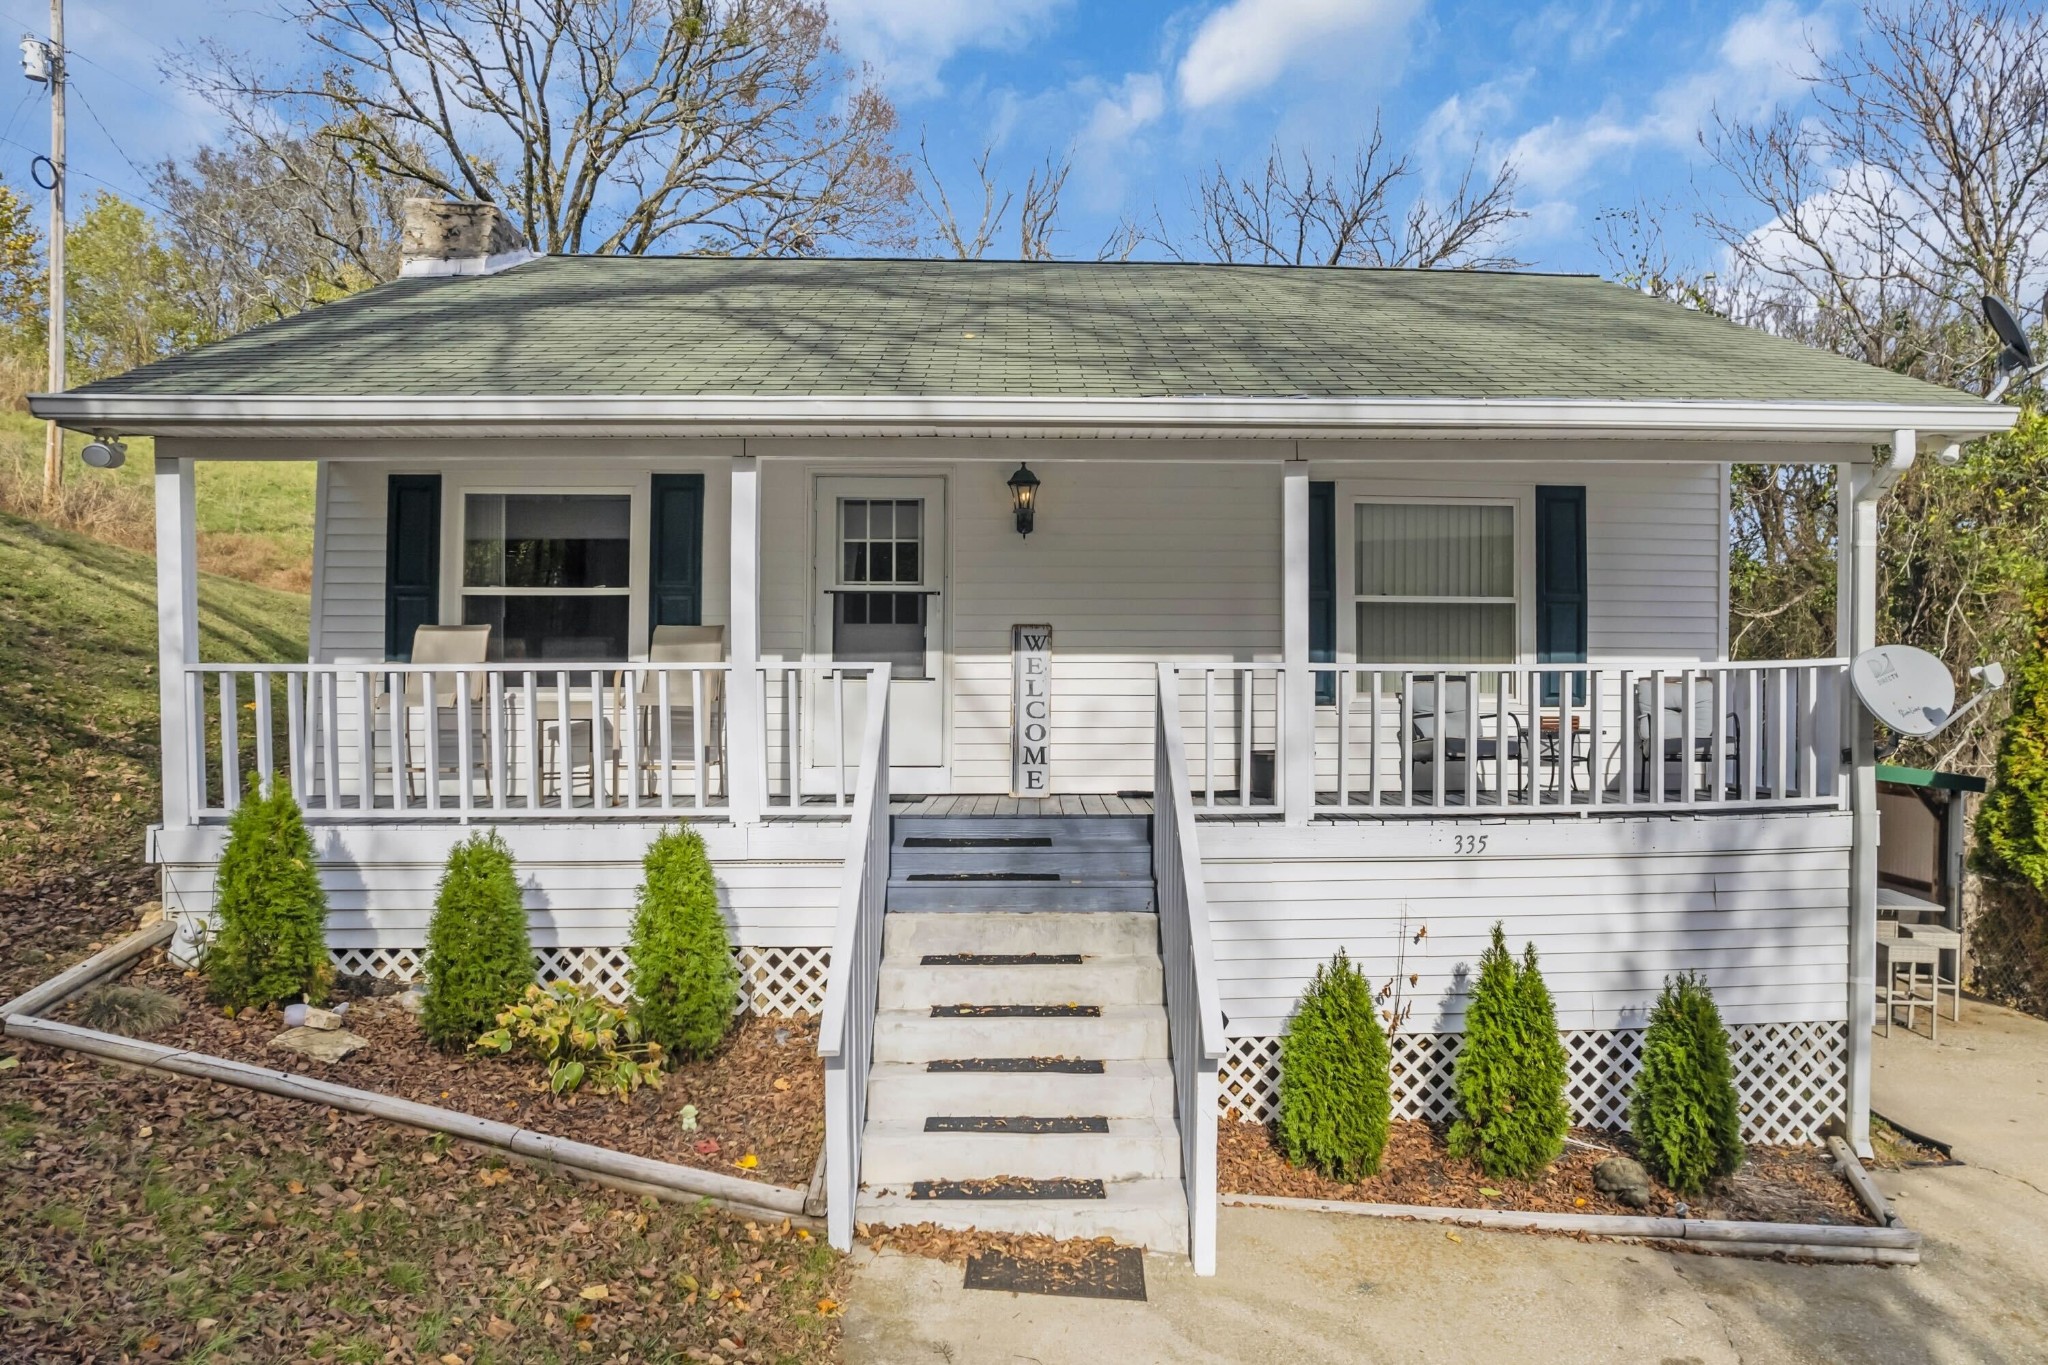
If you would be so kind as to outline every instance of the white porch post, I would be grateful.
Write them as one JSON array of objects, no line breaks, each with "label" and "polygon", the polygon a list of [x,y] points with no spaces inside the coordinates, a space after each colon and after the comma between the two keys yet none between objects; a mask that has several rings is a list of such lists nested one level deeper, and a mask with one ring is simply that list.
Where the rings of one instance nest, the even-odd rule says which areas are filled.
[{"label": "white porch post", "polygon": [[729,587],[729,713],[727,731],[727,785],[729,818],[737,824],[758,821],[766,798],[761,786],[765,769],[765,691],[760,670],[760,580],[759,459],[744,454],[731,460],[730,486]]},{"label": "white porch post", "polygon": [[1284,823],[1303,827],[1310,823],[1314,804],[1314,684],[1310,668],[1309,575],[1309,463],[1296,457],[1283,465],[1282,486],[1283,520],[1283,662],[1279,769]]},{"label": "white porch post", "polygon": [[204,736],[191,733],[186,669],[199,659],[196,554],[196,527],[193,460],[159,455],[155,463],[156,566],[159,619],[159,682],[163,827],[174,828],[190,825],[194,821],[192,775]]},{"label": "white porch post", "polygon": [[[1875,1021],[1875,958],[1878,826],[1873,725],[1844,679],[1841,707],[1844,747],[1849,758],[1848,787],[1852,839],[1849,870],[1847,1139],[1858,1155],[1871,1156],[1870,1129],[1872,1040]],[[1851,659],[1876,645],[1879,497],[1914,460],[1918,433],[1901,429],[1894,433],[1889,460],[1880,466],[1837,465],[1838,531],[1838,650]]]}]

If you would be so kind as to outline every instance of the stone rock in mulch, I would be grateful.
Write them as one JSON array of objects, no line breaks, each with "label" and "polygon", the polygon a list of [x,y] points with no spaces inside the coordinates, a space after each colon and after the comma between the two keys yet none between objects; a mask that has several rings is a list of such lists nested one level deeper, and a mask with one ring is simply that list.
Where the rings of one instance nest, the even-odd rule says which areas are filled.
[{"label": "stone rock in mulch", "polygon": [[1650,1176],[1641,1164],[1629,1157],[1615,1156],[1601,1162],[1593,1169],[1593,1181],[1597,1190],[1632,1208],[1643,1208],[1649,1204],[1654,1191]]},{"label": "stone rock in mulch", "polygon": [[409,1014],[419,1016],[425,1009],[426,993],[423,985],[416,984],[391,997],[400,1009]]},{"label": "stone rock in mulch", "polygon": [[269,1047],[288,1050],[321,1062],[336,1062],[369,1045],[369,1039],[346,1029],[324,1030],[304,1026],[290,1029],[271,1040]]}]

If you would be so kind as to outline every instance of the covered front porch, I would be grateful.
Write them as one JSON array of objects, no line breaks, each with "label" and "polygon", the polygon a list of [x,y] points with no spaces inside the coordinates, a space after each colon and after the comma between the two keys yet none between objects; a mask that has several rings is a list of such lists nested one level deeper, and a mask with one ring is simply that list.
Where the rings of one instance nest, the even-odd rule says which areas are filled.
[{"label": "covered front porch", "polygon": [[[311,658],[301,666],[198,662],[193,637],[191,470],[205,443],[166,438],[158,476],[167,825],[223,820],[250,778],[287,781],[314,822],[808,820],[842,817],[857,792],[872,680],[888,674],[891,790],[1001,811],[1052,798],[1104,809],[1151,799],[1156,769],[1155,713],[1178,724],[1196,818],[1279,822],[1838,807],[1840,660],[1728,661],[1721,450],[1645,443],[1634,461],[1533,440],[1503,464],[1497,442],[1442,443],[1434,457],[1338,445],[1308,461],[1287,443],[959,442],[912,461],[890,442],[615,442],[579,455],[554,443],[440,442],[433,463],[307,445],[321,462]],[[1039,480],[1028,524],[1011,483],[1022,468]]]}]

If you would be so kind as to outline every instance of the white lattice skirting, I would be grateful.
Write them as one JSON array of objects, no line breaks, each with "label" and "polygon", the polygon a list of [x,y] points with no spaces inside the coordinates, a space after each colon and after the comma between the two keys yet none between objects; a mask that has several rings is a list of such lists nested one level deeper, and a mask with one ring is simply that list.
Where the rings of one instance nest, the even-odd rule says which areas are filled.
[{"label": "white lattice skirting", "polygon": [[[741,946],[733,951],[741,980],[740,1010],[778,1019],[820,1011],[825,991],[829,950],[823,947],[771,947]],[[556,948],[535,951],[537,980],[566,980],[588,987],[617,1002],[628,996],[630,964],[624,947]],[[332,955],[339,971],[405,982],[416,980],[422,971],[425,950],[405,948],[335,950]]]},{"label": "white lattice skirting", "polygon": [[[1729,1031],[1746,1142],[1776,1145],[1817,1145],[1825,1125],[1842,1113],[1846,1098],[1846,1028],[1839,1022],[1745,1024]],[[1642,1029],[1569,1031],[1563,1034],[1569,1061],[1567,1093],[1576,1122],[1592,1128],[1625,1128],[1628,1102],[1641,1061]],[[1391,1040],[1394,1116],[1447,1124],[1456,1114],[1451,1072],[1462,1034],[1400,1034]],[[1277,1113],[1279,1038],[1267,1036],[1232,1039],[1222,1064],[1220,1103],[1223,1111],[1250,1122],[1269,1122]]]}]

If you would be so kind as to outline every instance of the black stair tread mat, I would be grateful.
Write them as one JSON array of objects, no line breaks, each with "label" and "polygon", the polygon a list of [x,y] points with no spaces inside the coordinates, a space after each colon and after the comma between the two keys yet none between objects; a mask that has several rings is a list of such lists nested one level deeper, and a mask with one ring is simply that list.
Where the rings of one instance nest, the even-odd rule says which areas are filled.
[{"label": "black stair tread mat", "polygon": [[1103,1200],[1107,1197],[1104,1181],[1091,1178],[1063,1178],[1041,1179],[1005,1176],[988,1179],[958,1181],[952,1180],[914,1181],[910,1197],[914,1199],[949,1200]]},{"label": "black stair tread mat", "polygon": [[964,872],[912,872],[899,880],[910,882],[971,882],[1004,883],[1012,882],[1055,883],[1063,880],[1062,874],[1054,872],[985,871],[968,871]]},{"label": "black stair tread mat", "polygon": [[1055,842],[1051,836],[1039,835],[1021,835],[1017,836],[907,836],[901,841],[904,848],[935,848],[952,849],[975,848],[1001,849],[1034,848],[1052,848]]},{"label": "black stair tread mat", "polygon": [[1019,954],[959,952],[924,954],[919,965],[1014,966],[1055,965],[1083,965],[1083,955],[1078,953],[1023,953]]},{"label": "black stair tread mat", "polygon": [[1054,1005],[1034,1004],[984,1005],[957,1004],[931,1006],[930,1018],[1042,1018],[1075,1017],[1099,1018],[1102,1012],[1099,1005],[1060,1004]]},{"label": "black stair tread mat", "polygon": [[1082,1134],[1105,1135],[1109,1132],[1107,1116],[1060,1116],[940,1115],[926,1117],[923,1131],[931,1133],[1052,1134]]},{"label": "black stair tread mat", "polygon": [[970,1289],[1005,1290],[1009,1292],[1143,1302],[1146,1298],[1142,1250],[1135,1247],[1095,1246],[1075,1257],[1020,1258],[993,1249],[968,1258],[963,1287]]},{"label": "black stair tread mat", "polygon": [[927,1073],[1047,1073],[1089,1075],[1105,1075],[1105,1065],[1102,1060],[1059,1057],[1019,1057],[1005,1058],[936,1059],[926,1062]]}]

